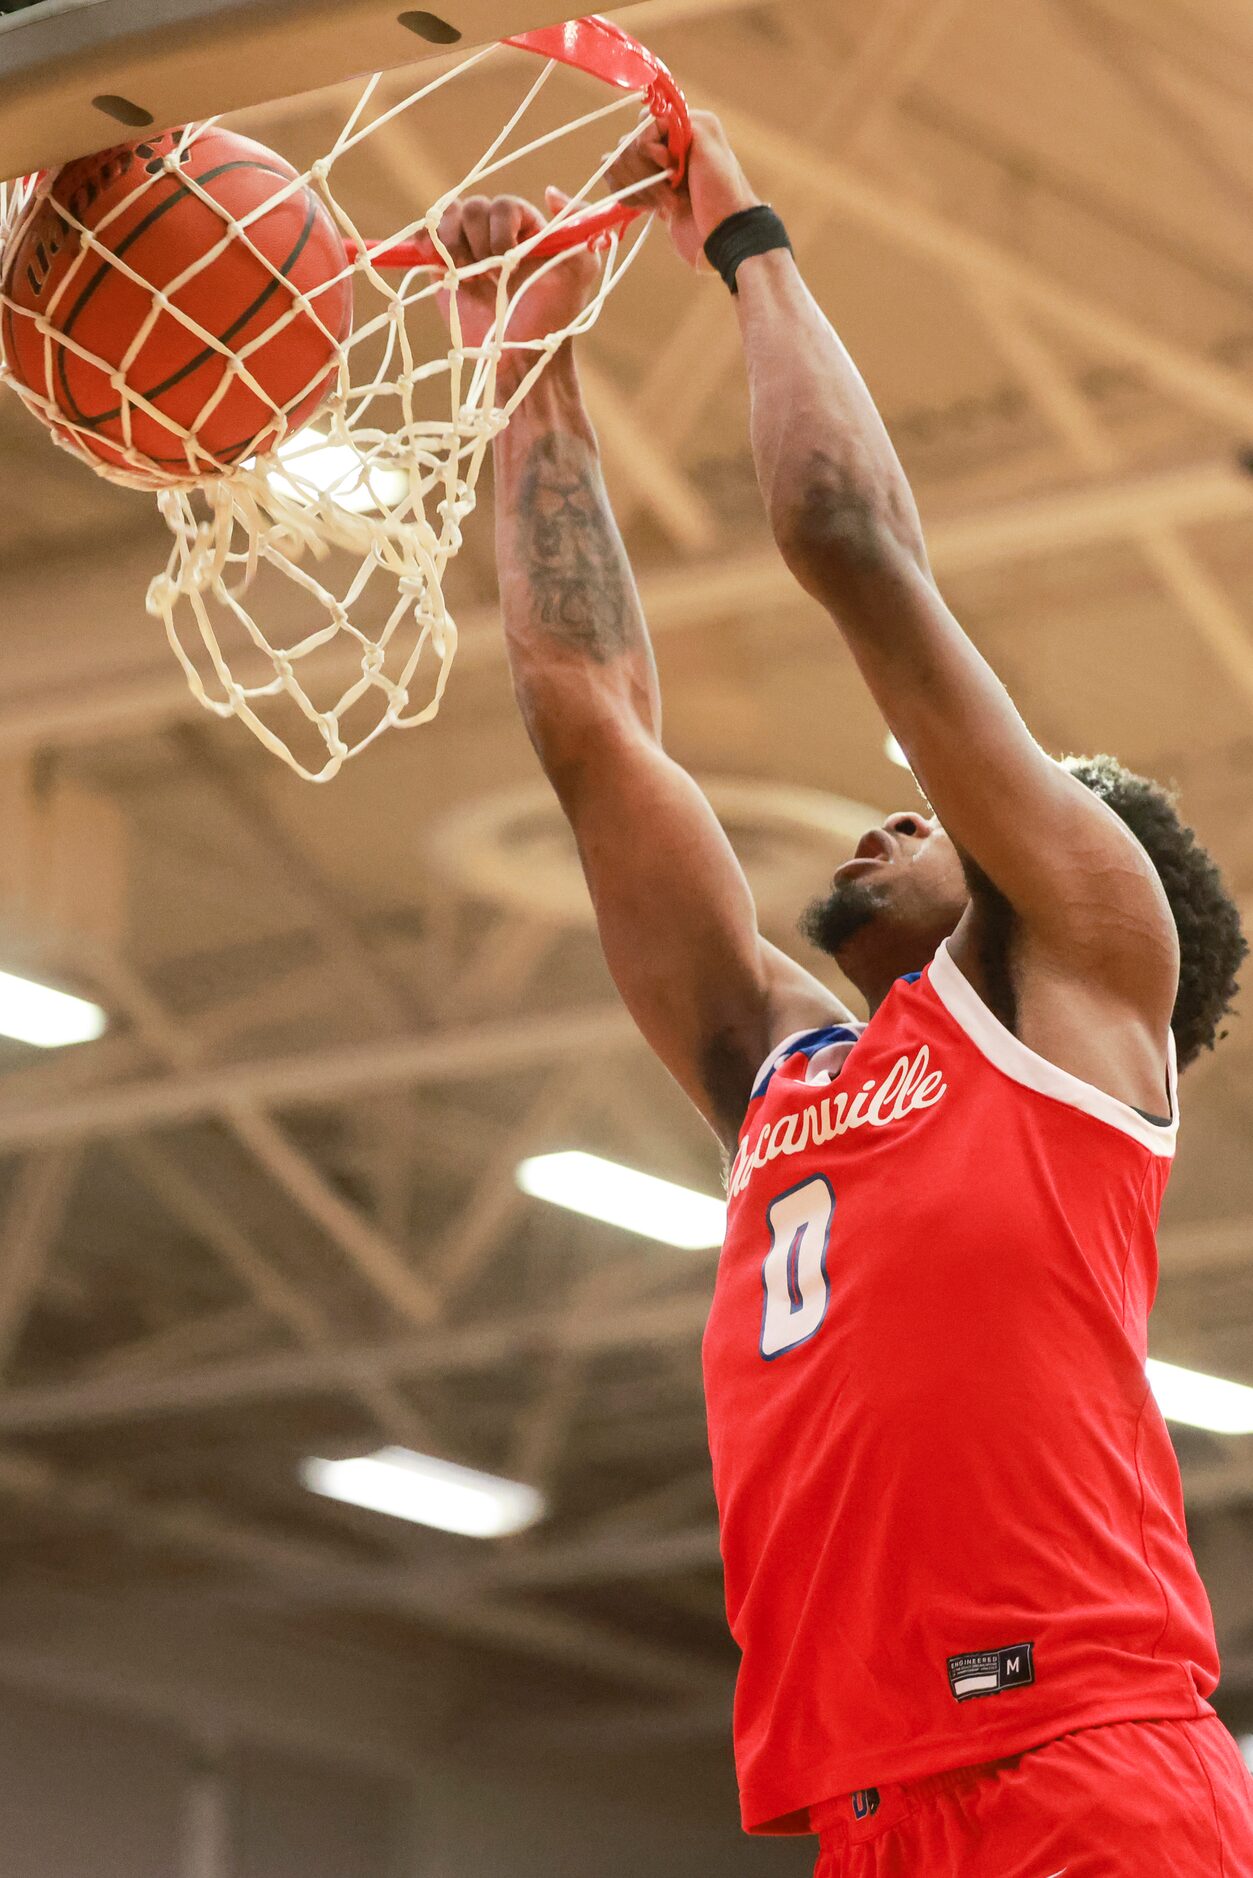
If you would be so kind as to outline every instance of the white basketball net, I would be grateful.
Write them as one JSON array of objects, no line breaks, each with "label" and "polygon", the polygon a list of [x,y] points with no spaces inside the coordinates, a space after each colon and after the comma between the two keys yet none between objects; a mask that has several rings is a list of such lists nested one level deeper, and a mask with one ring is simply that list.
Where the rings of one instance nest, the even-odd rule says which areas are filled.
[{"label": "white basketball net", "polygon": [[[536,134],[529,122],[558,65],[494,46],[456,63],[396,102],[386,103],[380,76],[370,79],[330,152],[232,228],[224,212],[179,165],[179,152],[206,127],[190,126],[165,163],[224,220],[222,240],[165,291],[116,374],[124,411],[142,408],[182,441],[188,456],[187,480],[174,484],[128,447],[125,467],[104,462],[68,416],[16,380],[6,360],[0,373],[56,432],[58,441],[104,478],[158,493],[158,506],[174,538],[168,564],[149,586],[147,609],[162,621],[194,696],[210,712],[239,720],[306,780],[325,781],[390,727],[422,724],[438,711],[458,641],[444,595],[445,571],[459,550],[488,449],[562,342],[594,325],[605,301],[637,254],[649,217],[608,238],[594,298],[570,327],[521,344],[505,335],[510,311],[561,258],[545,260],[522,282],[516,277],[544,236],[525,241],[505,259],[458,272],[437,233],[447,205],[469,192],[503,193],[515,186],[502,172],[605,118],[627,114],[622,135],[543,234],[579,212],[638,129],[643,92],[617,92],[603,106]],[[252,349],[303,315],[327,330],[316,309],[250,241],[248,226],[303,183],[317,192],[349,244],[356,243],[353,331],[339,350],[336,388],[311,425],[290,436],[286,416],[249,372],[248,344],[238,353],[169,302],[172,291],[244,241],[291,298]],[[387,273],[373,264],[363,234],[336,191],[337,164],[469,71],[504,53],[532,78],[519,105],[479,160],[377,250],[427,232],[446,268]],[[228,365],[197,423],[204,423],[235,373],[275,412],[265,455],[241,466],[218,465],[190,427],[177,430],[124,381],[161,310],[180,320]],[[497,268],[496,320],[484,344],[466,346],[453,297],[450,344],[431,357],[431,303],[440,291]],[[81,238],[81,249],[42,315],[0,297],[14,319],[37,320],[44,346],[62,345],[112,374],[116,369],[46,323],[82,268],[107,263],[147,287],[108,247],[108,216],[90,230],[66,214]],[[0,200],[0,242],[16,240],[50,179],[13,184]],[[505,352],[534,355],[515,390],[497,398],[498,366]],[[287,408],[295,410],[324,374],[325,366]],[[436,414],[429,394],[443,379],[446,394]]]}]

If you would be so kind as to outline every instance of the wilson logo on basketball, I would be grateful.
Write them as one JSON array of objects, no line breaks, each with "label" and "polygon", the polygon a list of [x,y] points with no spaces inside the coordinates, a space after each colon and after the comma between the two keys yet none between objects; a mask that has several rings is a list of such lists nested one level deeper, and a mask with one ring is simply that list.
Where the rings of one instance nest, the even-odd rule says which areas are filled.
[{"label": "wilson logo on basketball", "polygon": [[46,233],[36,243],[26,269],[26,279],[32,295],[37,299],[43,295],[57,258],[66,244],[76,242],[78,237],[59,216],[50,217]]},{"label": "wilson logo on basketball", "polygon": [[733,1162],[728,1184],[730,1198],[745,1189],[753,1172],[781,1157],[794,1156],[862,1127],[885,1127],[905,1119],[910,1114],[936,1105],[948,1091],[942,1071],[930,1067],[929,1048],[923,1044],[913,1058],[899,1057],[881,1083],[868,1080],[854,1092],[841,1089],[761,1127],[755,1136],[744,1139]]},{"label": "wilson logo on basketball", "polygon": [[160,147],[150,143],[119,147],[100,153],[96,166],[82,178],[67,199],[66,206],[74,220],[86,223],[96,202],[129,174],[138,160],[142,161],[145,174],[155,177],[166,168],[166,156],[172,156],[180,166],[188,166],[192,157],[192,146],[174,149],[174,138],[167,136]]}]

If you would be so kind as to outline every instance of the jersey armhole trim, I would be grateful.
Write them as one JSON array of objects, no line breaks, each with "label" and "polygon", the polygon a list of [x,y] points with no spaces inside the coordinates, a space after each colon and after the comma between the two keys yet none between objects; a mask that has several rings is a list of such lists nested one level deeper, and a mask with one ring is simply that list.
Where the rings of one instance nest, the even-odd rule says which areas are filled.
[{"label": "jersey armhole trim", "polygon": [[775,1073],[790,1056],[803,1049],[804,1045],[812,1040],[817,1040],[815,1050],[808,1053],[817,1055],[817,1050],[822,1044],[843,1041],[859,1041],[867,1026],[856,1019],[847,1022],[812,1028],[792,1033],[775,1046],[759,1068],[752,1087],[750,1102],[757,1099],[764,1094]]},{"label": "jersey armhole trim", "polygon": [[1178,1130],[1177,1066],[1173,1033],[1168,1033],[1167,1079],[1172,1120],[1166,1126],[1151,1121],[1139,1111],[1038,1055],[1007,1029],[982,1000],[951,957],[946,939],[940,946],[929,969],[929,981],[943,1007],[991,1064],[1020,1085],[1059,1101],[1122,1132],[1163,1160],[1174,1157]]}]

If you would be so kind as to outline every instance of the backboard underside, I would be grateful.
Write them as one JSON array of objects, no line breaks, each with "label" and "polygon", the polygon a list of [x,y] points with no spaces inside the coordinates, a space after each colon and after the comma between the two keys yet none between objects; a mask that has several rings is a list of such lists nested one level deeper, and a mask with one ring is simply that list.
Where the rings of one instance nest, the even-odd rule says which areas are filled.
[{"label": "backboard underside", "polygon": [[26,174],[129,138],[198,118],[307,93],[366,73],[407,66],[556,22],[570,12],[556,0],[437,0],[433,9],[414,9],[390,0],[37,0],[37,4],[0,16],[0,180]]}]

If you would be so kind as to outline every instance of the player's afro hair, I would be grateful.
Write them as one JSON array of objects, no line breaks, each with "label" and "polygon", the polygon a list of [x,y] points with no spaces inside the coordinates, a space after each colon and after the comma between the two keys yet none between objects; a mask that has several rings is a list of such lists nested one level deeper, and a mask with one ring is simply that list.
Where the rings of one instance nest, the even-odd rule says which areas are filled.
[{"label": "player's afro hair", "polygon": [[1181,958],[1179,986],[1172,1020],[1179,1065],[1185,1068],[1205,1047],[1212,1050],[1238,990],[1237,974],[1249,949],[1242,932],[1238,909],[1225,887],[1216,864],[1181,819],[1171,793],[1158,784],[1132,772],[1110,755],[1066,759],[1064,766],[1122,819],[1152,858],[1166,893],[1179,935]]}]

